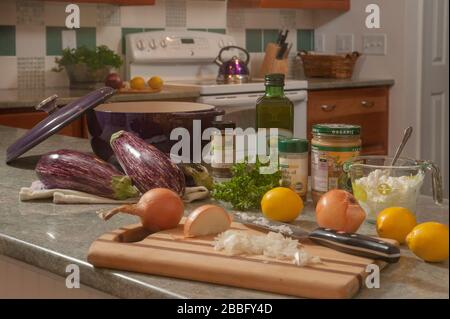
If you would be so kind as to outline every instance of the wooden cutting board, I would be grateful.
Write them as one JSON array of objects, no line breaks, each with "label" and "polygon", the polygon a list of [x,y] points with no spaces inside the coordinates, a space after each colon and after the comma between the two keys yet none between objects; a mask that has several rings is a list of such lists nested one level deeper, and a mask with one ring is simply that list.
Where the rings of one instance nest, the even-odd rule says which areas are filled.
[{"label": "wooden cutting board", "polygon": [[[302,267],[296,266],[289,262],[266,258],[262,256],[228,256],[213,249],[212,242],[215,236],[206,236],[198,238],[184,238],[182,223],[177,228],[156,233],[150,235],[140,224],[133,224],[105,234],[92,243],[88,253],[88,261],[96,267],[109,268],[213,283],[265,291],[301,297],[316,298],[349,298],[355,295],[364,284],[367,275],[366,266],[373,263],[379,264],[381,270],[386,266],[385,262],[349,255],[315,244],[308,240],[301,241],[305,248],[311,254],[320,256],[322,263]],[[245,230],[251,232],[258,232],[239,223],[233,223],[231,228]]]},{"label": "wooden cutting board", "polygon": [[131,93],[157,93],[161,91],[162,89],[163,88],[158,89],[154,89],[149,87],[144,87],[146,88],[141,89],[123,88],[119,89],[118,93],[124,94]]}]

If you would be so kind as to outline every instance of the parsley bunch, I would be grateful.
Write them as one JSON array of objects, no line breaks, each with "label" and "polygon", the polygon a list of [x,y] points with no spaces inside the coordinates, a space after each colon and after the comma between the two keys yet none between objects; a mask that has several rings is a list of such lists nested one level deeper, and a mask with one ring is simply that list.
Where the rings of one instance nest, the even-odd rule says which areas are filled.
[{"label": "parsley bunch", "polygon": [[109,67],[118,68],[122,65],[122,60],[120,56],[106,46],[102,45],[92,49],[85,46],[80,47],[75,49],[71,49],[67,48],[63,50],[62,58],[55,58],[55,61],[58,66],[59,67],[54,69],[54,71],[61,71],[65,66],[69,65],[82,64],[86,64],[90,70],[96,70],[101,69],[105,67]]},{"label": "parsley bunch", "polygon": [[260,203],[263,196],[266,192],[276,187],[280,186],[281,173],[279,170],[272,174],[260,174],[259,169],[263,165],[258,161],[253,165],[249,165],[247,161],[234,164],[231,169],[233,176],[230,181],[222,183],[215,184],[212,191],[213,198],[231,203],[233,207],[238,210],[248,210],[252,208],[256,209],[260,208]]}]

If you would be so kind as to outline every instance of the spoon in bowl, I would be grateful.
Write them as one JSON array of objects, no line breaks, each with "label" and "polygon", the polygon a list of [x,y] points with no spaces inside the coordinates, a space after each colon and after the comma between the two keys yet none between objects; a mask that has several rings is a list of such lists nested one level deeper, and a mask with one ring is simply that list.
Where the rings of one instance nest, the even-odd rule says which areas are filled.
[{"label": "spoon in bowl", "polygon": [[411,136],[413,131],[413,127],[411,126],[409,126],[409,127],[405,129],[402,140],[396,151],[391,163],[390,162],[390,166],[394,166],[396,163],[402,152],[404,147],[408,141]]}]

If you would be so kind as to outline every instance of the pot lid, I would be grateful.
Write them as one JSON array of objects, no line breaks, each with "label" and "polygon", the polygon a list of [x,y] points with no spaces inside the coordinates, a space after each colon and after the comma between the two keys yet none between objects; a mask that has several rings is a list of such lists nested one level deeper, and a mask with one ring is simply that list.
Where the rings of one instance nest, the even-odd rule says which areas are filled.
[{"label": "pot lid", "polygon": [[57,108],[56,103],[56,95],[51,96],[40,103],[36,106],[36,110],[43,110],[49,114],[48,116],[27,132],[7,148],[6,164],[16,159],[23,154],[62,129],[64,127],[77,119],[87,111],[104,102],[114,94],[115,90],[109,87],[103,87],[92,92],[61,108]]}]

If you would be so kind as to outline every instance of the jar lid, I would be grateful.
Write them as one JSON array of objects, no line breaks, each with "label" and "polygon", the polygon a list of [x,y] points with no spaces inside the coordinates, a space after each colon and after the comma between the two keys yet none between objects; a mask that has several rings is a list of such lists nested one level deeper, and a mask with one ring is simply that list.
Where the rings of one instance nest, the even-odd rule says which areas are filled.
[{"label": "jar lid", "polygon": [[312,130],[313,134],[319,134],[341,136],[355,136],[360,135],[361,131],[361,127],[359,125],[339,124],[314,124]]},{"label": "jar lid", "polygon": [[279,152],[290,153],[303,153],[308,152],[309,147],[309,143],[308,140],[304,139],[294,138],[282,138],[284,139],[279,139],[278,144],[278,146]]},{"label": "jar lid", "polygon": [[227,129],[225,128],[230,128],[235,129],[236,125],[234,122],[230,121],[212,121],[211,123],[212,127],[216,128],[220,130]]}]

